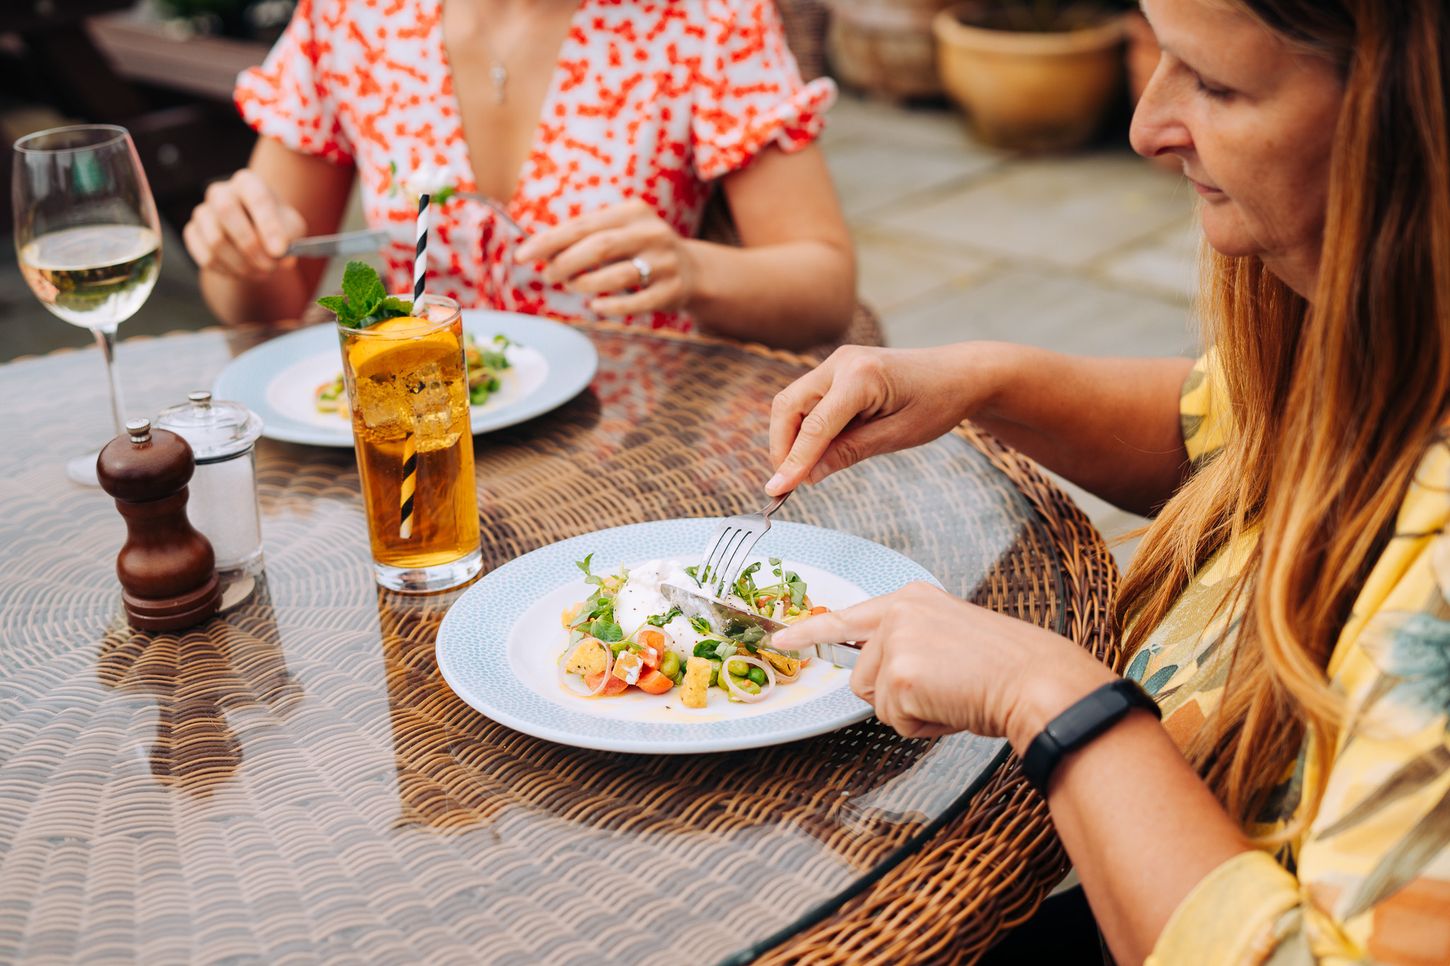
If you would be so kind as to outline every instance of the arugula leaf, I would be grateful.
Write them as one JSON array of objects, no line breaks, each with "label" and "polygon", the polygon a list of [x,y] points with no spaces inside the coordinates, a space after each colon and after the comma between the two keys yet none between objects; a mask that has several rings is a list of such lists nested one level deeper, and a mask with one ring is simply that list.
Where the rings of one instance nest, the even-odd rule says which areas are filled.
[{"label": "arugula leaf", "polygon": [[739,644],[755,644],[764,638],[764,631],[760,626],[740,621],[732,621],[724,630],[724,636]]},{"label": "arugula leaf", "polygon": [[798,606],[802,605],[807,589],[805,581],[801,579],[797,573],[788,571],[785,575],[785,582],[789,588],[790,598],[793,605]]},{"label": "arugula leaf", "polygon": [[647,618],[647,623],[657,627],[663,627],[676,617],[682,615],[681,609],[677,606],[670,609],[667,613],[660,615],[654,615]]},{"label": "arugula leaf", "polygon": [[698,586],[702,586],[702,578],[698,575],[699,565],[692,565],[684,568],[684,572],[694,580]]},{"label": "arugula leaf", "polygon": [[622,640],[624,635],[621,627],[612,620],[599,619],[589,625],[588,633],[602,641],[610,643]]},{"label": "arugula leaf", "polygon": [[713,633],[713,630],[708,620],[702,617],[697,616],[689,618],[690,626],[698,633],[704,635]]},{"label": "arugula leaf", "polygon": [[602,578],[591,573],[590,566],[592,558],[592,552],[581,561],[576,561],[575,566],[585,574],[585,582],[591,584],[598,586],[602,586]]},{"label": "arugula leaf", "polygon": [[757,562],[745,568],[736,579],[734,586],[735,593],[753,607],[757,591],[753,575],[760,570],[761,564]]}]

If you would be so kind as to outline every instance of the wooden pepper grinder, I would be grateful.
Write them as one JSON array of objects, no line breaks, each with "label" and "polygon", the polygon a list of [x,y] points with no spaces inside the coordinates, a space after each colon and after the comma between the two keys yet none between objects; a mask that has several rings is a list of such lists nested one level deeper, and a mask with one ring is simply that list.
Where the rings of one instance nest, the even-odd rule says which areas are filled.
[{"label": "wooden pepper grinder", "polygon": [[115,499],[117,508],[126,521],[128,536],[117,557],[117,573],[123,589],[123,603],[129,623],[140,631],[177,631],[209,619],[219,610],[220,588],[212,545],[191,524],[187,516],[188,483],[194,472],[194,458],[189,444],[177,434],[159,429],[153,431],[149,420],[139,419],[126,422],[127,433],[116,437],[103,448],[96,463],[100,486]]}]

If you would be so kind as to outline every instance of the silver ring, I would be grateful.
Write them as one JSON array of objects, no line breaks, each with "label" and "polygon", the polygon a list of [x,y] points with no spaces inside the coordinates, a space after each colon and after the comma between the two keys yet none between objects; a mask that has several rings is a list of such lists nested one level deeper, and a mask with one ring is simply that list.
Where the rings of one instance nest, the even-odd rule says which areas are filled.
[{"label": "silver ring", "polygon": [[636,256],[631,259],[631,263],[637,272],[639,277],[639,289],[647,288],[651,283],[653,271],[651,266],[646,260],[641,257]]}]

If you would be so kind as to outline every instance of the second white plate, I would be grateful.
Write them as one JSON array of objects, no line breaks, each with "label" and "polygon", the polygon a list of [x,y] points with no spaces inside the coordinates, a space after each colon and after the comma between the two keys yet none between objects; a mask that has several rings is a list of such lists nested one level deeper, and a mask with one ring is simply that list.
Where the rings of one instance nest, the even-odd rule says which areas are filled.
[{"label": "second white plate", "polygon": [[[317,386],[336,377],[342,370],[336,327],[326,324],[302,329],[263,343],[230,362],[213,386],[213,397],[242,403],[262,418],[264,436],[282,441],[323,446],[352,447],[351,422],[342,416],[317,412],[312,397]],[[471,407],[472,433],[479,434],[513,425],[557,408],[588,386],[598,367],[597,353],[591,341],[575,328],[555,321],[514,313],[465,309],[462,314],[465,329],[484,345],[500,333],[516,344],[507,352],[512,368],[505,373],[500,390],[483,405]]]}]

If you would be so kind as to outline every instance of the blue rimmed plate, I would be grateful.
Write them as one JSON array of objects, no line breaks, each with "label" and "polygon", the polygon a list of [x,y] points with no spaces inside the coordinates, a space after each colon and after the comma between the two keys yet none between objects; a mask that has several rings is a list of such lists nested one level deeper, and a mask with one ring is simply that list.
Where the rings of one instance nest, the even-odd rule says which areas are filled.
[{"label": "blue rimmed plate", "polygon": [[[436,645],[438,664],[447,683],[464,702],[492,719],[521,732],[558,743],[596,750],[654,754],[685,754],[725,751],[780,744],[828,732],[867,718],[871,708],[849,691],[849,671],[814,660],[795,684],[778,686],[767,700],[751,705],[733,704],[717,692],[706,709],[685,709],[675,690],[659,697],[634,691],[616,697],[589,699],[568,692],[558,679],[557,664],[568,644],[560,612],[591,594],[574,563],[593,553],[592,571],[602,575],[655,558],[694,559],[719,521],[703,519],[679,519],[618,527],[576,537],[527,553],[484,576],[452,605],[441,625]],[[894,590],[916,579],[938,584],[924,568],[899,553],[857,536],[797,523],[777,522],[758,545],[759,559],[777,555],[806,580],[812,601],[836,610]]]},{"label": "blue rimmed plate", "polygon": [[[327,324],[302,329],[263,343],[236,358],[223,370],[212,389],[215,398],[241,402],[263,419],[263,436],[282,441],[322,446],[352,447],[351,421],[339,414],[318,412],[313,401],[317,386],[341,374],[340,350],[335,326]],[[516,344],[506,352],[512,367],[502,376],[501,387],[485,404],[471,408],[472,433],[479,434],[513,425],[550,411],[571,399],[590,383],[598,366],[597,353],[591,341],[574,327],[542,318],[513,313],[467,309],[462,312],[464,327],[482,345],[500,333]]]}]

